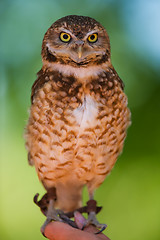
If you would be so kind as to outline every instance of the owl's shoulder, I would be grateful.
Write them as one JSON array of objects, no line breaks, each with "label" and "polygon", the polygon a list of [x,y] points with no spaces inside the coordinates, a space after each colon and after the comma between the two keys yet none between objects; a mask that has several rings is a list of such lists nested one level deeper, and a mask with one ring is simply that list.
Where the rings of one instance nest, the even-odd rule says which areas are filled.
[{"label": "owl's shoulder", "polygon": [[33,100],[35,96],[39,89],[41,89],[44,85],[46,83],[49,81],[52,81],[54,78],[54,81],[57,81],[61,79],[60,73],[59,75],[57,71],[52,72],[52,73],[46,70],[45,70],[42,68],[37,74],[37,78],[33,84],[32,86],[31,93],[31,101],[33,104]]},{"label": "owl's shoulder", "polygon": [[102,81],[103,83],[108,85],[108,88],[115,88],[116,85],[120,85],[118,86],[121,87],[122,91],[124,88],[124,84],[122,80],[119,76],[117,72],[116,71],[113,66],[109,67],[108,67],[106,71],[101,75],[99,79],[100,79],[101,83]]},{"label": "owl's shoulder", "polygon": [[108,94],[112,93],[112,94],[118,91],[119,92],[123,91],[124,89],[124,84],[123,82],[113,67],[109,67],[102,72],[95,78],[92,79],[87,85],[91,92],[98,93],[100,97],[108,97]]}]

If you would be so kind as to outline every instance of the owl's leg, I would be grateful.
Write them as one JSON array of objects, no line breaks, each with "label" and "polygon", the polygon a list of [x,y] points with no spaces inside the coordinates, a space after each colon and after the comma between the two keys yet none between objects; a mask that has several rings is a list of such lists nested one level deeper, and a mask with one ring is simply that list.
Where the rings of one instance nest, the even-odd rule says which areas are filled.
[{"label": "owl's leg", "polygon": [[98,234],[105,230],[107,226],[108,225],[99,223],[96,217],[97,210],[96,201],[95,202],[93,195],[94,197],[93,192],[90,192],[89,190],[89,199],[90,199],[87,203],[89,209],[87,210],[89,210],[88,213],[88,218],[84,227],[91,224],[95,226],[99,229],[101,229],[97,232],[95,233]]},{"label": "owl's leg", "polygon": [[46,216],[47,217],[44,223],[41,228],[41,231],[43,235],[44,233],[45,228],[48,224],[49,223],[53,220],[54,221],[58,221],[63,222],[63,220],[59,217],[60,211],[61,210],[56,210],[54,207],[54,201],[55,200],[51,199],[50,198],[49,203]]},{"label": "owl's leg", "polygon": [[57,221],[64,222],[72,226],[73,227],[77,228],[77,225],[73,222],[75,221],[70,220],[70,219],[64,212],[59,209],[55,209],[55,207],[54,206],[57,198],[56,193],[56,189],[54,188],[52,188],[46,191],[48,192],[38,201],[39,194],[36,194],[34,197],[34,203],[41,209],[42,213],[46,216],[46,220],[42,226],[41,229],[42,234],[44,235],[44,232],[46,225],[52,221]]},{"label": "owl's leg", "polygon": [[66,216],[64,212],[59,209],[55,209],[54,206],[54,201],[52,198],[49,202],[48,209],[46,217],[47,217],[43,225],[42,224],[41,231],[44,236],[44,231],[46,226],[52,221],[58,221],[66,223],[75,228],[77,228],[77,225],[73,222],[75,221],[70,220],[70,218]]},{"label": "owl's leg", "polygon": [[47,224],[53,220],[56,221],[63,221],[60,217],[60,210],[55,209],[54,206],[57,199],[56,190],[56,189],[54,186],[53,188],[47,189],[47,193],[38,201],[39,194],[36,194],[34,197],[34,202],[41,210],[43,214],[47,217],[46,220],[42,226],[41,229],[42,235],[44,232],[44,230]]}]

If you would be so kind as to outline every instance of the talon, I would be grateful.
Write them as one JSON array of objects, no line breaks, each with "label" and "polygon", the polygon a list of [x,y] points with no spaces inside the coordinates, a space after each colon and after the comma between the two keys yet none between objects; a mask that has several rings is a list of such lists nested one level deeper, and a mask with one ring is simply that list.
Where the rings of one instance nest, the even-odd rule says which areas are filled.
[{"label": "talon", "polygon": [[53,220],[48,218],[47,218],[45,222],[44,223],[41,228],[41,232],[44,237],[46,237],[44,233],[46,226]]},{"label": "talon", "polygon": [[35,195],[33,199],[34,203],[37,205],[38,205],[38,201],[39,193],[35,194]]},{"label": "talon", "polygon": [[84,224],[81,230],[83,231],[85,227],[85,226]]},{"label": "talon", "polygon": [[101,233],[106,229],[107,225],[105,223],[104,226],[101,228],[102,229],[95,233],[96,234],[100,234]]},{"label": "talon", "polygon": [[78,227],[74,221],[73,221],[67,216],[63,213],[64,214],[59,214],[60,217],[63,221],[64,222],[75,228],[79,228]]},{"label": "talon", "polygon": [[85,230],[84,229],[88,224],[87,220],[86,223],[84,223],[81,230]]}]

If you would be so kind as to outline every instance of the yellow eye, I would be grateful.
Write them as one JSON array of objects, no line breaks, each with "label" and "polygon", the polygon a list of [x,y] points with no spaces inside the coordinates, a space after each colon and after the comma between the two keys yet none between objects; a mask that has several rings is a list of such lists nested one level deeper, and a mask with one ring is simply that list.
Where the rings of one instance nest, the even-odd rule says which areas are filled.
[{"label": "yellow eye", "polygon": [[98,38],[98,34],[96,33],[89,35],[88,40],[88,41],[92,43],[96,42]]},{"label": "yellow eye", "polygon": [[60,35],[60,40],[64,42],[69,42],[71,38],[71,37],[68,33],[62,32]]}]

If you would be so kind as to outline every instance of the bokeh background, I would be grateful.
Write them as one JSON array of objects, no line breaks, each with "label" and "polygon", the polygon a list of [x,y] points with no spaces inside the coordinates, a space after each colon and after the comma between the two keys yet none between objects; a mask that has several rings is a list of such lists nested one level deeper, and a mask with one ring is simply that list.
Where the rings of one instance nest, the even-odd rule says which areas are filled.
[{"label": "bokeh background", "polygon": [[[0,239],[6,240],[33,239],[37,240],[44,239],[39,230],[44,220],[43,216],[32,200],[35,193],[44,193],[43,188],[39,182],[34,169],[28,166],[27,155],[24,145],[23,133],[28,116],[28,109],[30,105],[30,89],[36,77],[36,73],[41,69],[41,43],[45,32],[54,21],[66,15],[74,14],[91,16],[101,22],[106,28],[110,36],[113,64],[125,84],[125,92],[127,93],[132,114],[132,124],[128,132],[124,150],[111,174],[97,191],[95,196],[99,204],[104,206],[103,211],[97,216],[100,221],[109,224],[105,233],[113,240],[160,240],[160,234],[160,13],[160,0],[154,0],[82,0],[77,1],[73,0],[0,0],[0,7],[0,158]],[[84,203],[87,199],[87,194],[84,190]]]}]

